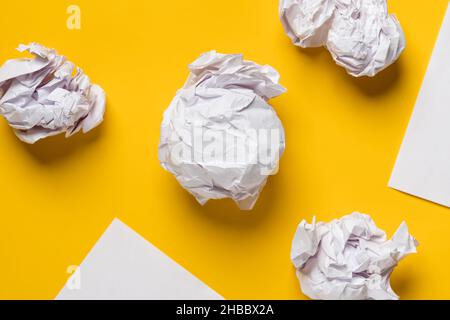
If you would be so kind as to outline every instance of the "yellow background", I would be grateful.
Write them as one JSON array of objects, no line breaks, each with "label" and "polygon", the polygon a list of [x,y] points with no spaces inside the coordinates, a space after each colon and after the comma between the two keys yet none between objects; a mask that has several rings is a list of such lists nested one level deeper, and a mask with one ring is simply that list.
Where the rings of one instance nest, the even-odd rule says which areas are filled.
[{"label": "yellow background", "polygon": [[[67,280],[66,267],[80,263],[116,215],[227,299],[303,299],[289,256],[291,241],[298,223],[313,216],[326,222],[357,210],[371,214],[377,224],[391,235],[402,221],[406,219],[412,233],[421,243],[418,254],[403,261],[393,274],[393,288],[403,299],[450,298],[450,210],[390,189],[387,184],[435,42],[448,0],[390,0],[390,11],[396,13],[404,28],[408,42],[406,51],[397,63],[374,79],[354,79],[337,67],[324,49],[302,50],[294,47],[284,33],[278,17],[278,0],[230,0],[110,1],[76,0],[82,11],[82,29],[74,32],[66,28],[68,1],[4,1],[2,7],[0,61],[22,56],[13,49],[19,44],[35,41],[56,49],[83,68],[90,77],[104,88],[108,95],[106,118],[101,127],[86,135],[80,134],[68,140],[58,136],[32,146],[20,143],[4,120],[0,118],[0,195],[2,203],[0,229],[0,298],[53,299]],[[281,82],[290,91],[272,102],[284,124],[287,135],[287,149],[278,175],[271,178],[253,212],[240,212],[231,201],[217,201],[202,207],[177,184],[176,180],[159,166],[157,152],[161,115],[188,74],[187,65],[202,53],[212,49],[227,53],[243,53],[246,59],[273,66],[282,74]]]}]

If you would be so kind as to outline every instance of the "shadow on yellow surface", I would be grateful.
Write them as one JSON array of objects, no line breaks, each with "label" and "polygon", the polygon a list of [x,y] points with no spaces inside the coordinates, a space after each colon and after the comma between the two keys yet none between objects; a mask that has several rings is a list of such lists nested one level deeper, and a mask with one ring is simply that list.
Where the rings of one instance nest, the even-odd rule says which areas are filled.
[{"label": "shadow on yellow surface", "polygon": [[388,68],[382,71],[375,77],[365,77],[361,78],[347,77],[356,86],[367,96],[377,96],[385,94],[389,91],[393,90],[402,83],[402,59],[400,58],[399,60]]},{"label": "shadow on yellow surface", "polygon": [[33,158],[41,164],[50,166],[55,163],[73,156],[87,146],[95,143],[100,140],[104,132],[104,126],[107,124],[104,122],[98,127],[85,134],[80,132],[68,138],[65,137],[65,134],[62,134],[44,139],[32,145],[24,143],[21,144]]},{"label": "shadow on yellow surface", "polygon": [[411,293],[417,285],[417,275],[413,274],[412,270],[407,268],[402,268],[402,270],[394,270],[393,275],[391,279],[391,285],[395,293],[401,297],[403,297]]},{"label": "shadow on yellow surface", "polygon": [[401,84],[402,79],[403,59],[401,58],[392,65],[378,74],[374,77],[361,77],[357,78],[349,75],[343,68],[337,65],[333,66],[335,63],[332,57],[326,48],[321,47],[319,48],[308,48],[306,49],[297,47],[298,52],[303,56],[311,60],[311,64],[320,60],[328,60],[330,72],[338,73],[340,78],[344,82],[349,82],[356,87],[361,90],[361,92],[367,96],[377,96],[385,94],[393,90]]},{"label": "shadow on yellow surface", "polygon": [[[276,214],[277,203],[279,205],[280,192],[282,189],[280,185],[281,176],[279,172],[278,175],[269,177],[268,181],[260,196],[253,210],[249,211],[241,211],[234,201],[230,199],[216,200],[210,200],[206,205],[202,206],[196,201],[194,197],[184,190],[181,186],[177,186],[178,192],[177,198],[186,203],[190,206],[192,211],[204,218],[208,219],[213,223],[232,228],[243,229],[251,229],[262,223]],[[174,183],[178,184],[175,180]]]}]

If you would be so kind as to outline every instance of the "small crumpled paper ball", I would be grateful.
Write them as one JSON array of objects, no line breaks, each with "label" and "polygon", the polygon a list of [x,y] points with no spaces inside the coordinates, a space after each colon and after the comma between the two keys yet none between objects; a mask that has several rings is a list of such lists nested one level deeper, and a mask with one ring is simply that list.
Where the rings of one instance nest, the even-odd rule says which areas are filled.
[{"label": "small crumpled paper ball", "polygon": [[165,113],[162,124],[159,151],[159,159],[163,167],[174,175],[182,186],[194,196],[201,205],[212,199],[232,198],[243,211],[252,209],[269,176],[277,173],[279,161],[285,147],[285,136],[282,124],[276,113],[266,101],[285,92],[284,88],[278,84],[279,74],[270,66],[261,66],[255,63],[243,60],[242,55],[232,55],[220,54],[213,51],[204,54],[189,66],[191,73],[184,87],[180,89]]},{"label": "small crumpled paper ball", "polygon": [[0,69],[0,113],[8,122],[20,139],[27,143],[32,144],[41,139],[63,133],[68,137],[81,130],[85,133],[102,123],[105,110],[105,94],[102,88],[97,85],[93,85],[80,68],[76,68],[76,74],[74,74],[75,65],[53,50],[32,42],[31,44],[19,46],[18,51],[22,52],[27,51],[34,55],[34,59],[17,59],[7,61]]},{"label": "small crumpled paper ball", "polygon": [[337,64],[345,68],[349,74],[356,77],[367,76],[372,77],[392,64],[397,60],[405,48],[406,43],[403,31],[400,24],[394,15],[389,15],[386,0],[280,0],[280,11],[281,19],[287,33],[296,45],[304,48],[323,46],[327,47]]},{"label": "small crumpled paper ball", "polygon": [[329,223],[317,223],[309,224],[304,220],[299,225],[292,245],[291,258],[297,271],[303,293],[312,299],[329,300],[395,300],[399,298],[392,289],[390,283],[390,277],[393,270],[401,260],[409,254],[416,253],[417,241],[410,235],[406,224],[402,223],[391,240],[387,240],[385,232],[377,227],[369,216],[357,212]]},{"label": "small crumpled paper ball", "polygon": [[302,48],[319,47],[326,45],[328,34],[336,8],[336,4],[334,0],[280,0],[280,14],[282,23],[288,35],[292,40],[294,44]]}]

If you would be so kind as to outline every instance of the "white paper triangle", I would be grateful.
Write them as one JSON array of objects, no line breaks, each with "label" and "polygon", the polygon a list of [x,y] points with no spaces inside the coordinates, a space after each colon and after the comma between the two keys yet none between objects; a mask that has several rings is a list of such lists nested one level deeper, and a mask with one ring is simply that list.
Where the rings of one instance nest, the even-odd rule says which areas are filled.
[{"label": "white paper triangle", "polygon": [[420,93],[390,181],[389,186],[409,194],[420,197],[445,206],[450,207],[450,7],[449,5]]},{"label": "white paper triangle", "polygon": [[121,299],[128,300],[132,299],[143,300],[222,300],[222,297],[135,232],[119,220],[115,219],[82,263],[78,270],[68,281],[56,299],[61,300],[116,300]]}]

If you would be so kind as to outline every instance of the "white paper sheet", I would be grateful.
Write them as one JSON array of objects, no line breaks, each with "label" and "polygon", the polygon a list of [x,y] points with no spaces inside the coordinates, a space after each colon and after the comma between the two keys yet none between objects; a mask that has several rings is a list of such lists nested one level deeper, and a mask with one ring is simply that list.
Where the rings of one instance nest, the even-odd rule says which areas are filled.
[{"label": "white paper sheet", "polygon": [[416,196],[450,207],[450,60],[450,7],[449,5],[427,73],[425,78],[402,146],[390,181],[389,186],[400,191]]},{"label": "white paper sheet", "polygon": [[83,262],[79,268],[79,289],[66,285],[58,295],[56,300],[115,300],[119,299],[156,300],[185,300],[222,300],[222,297],[128,227],[116,218]]}]

